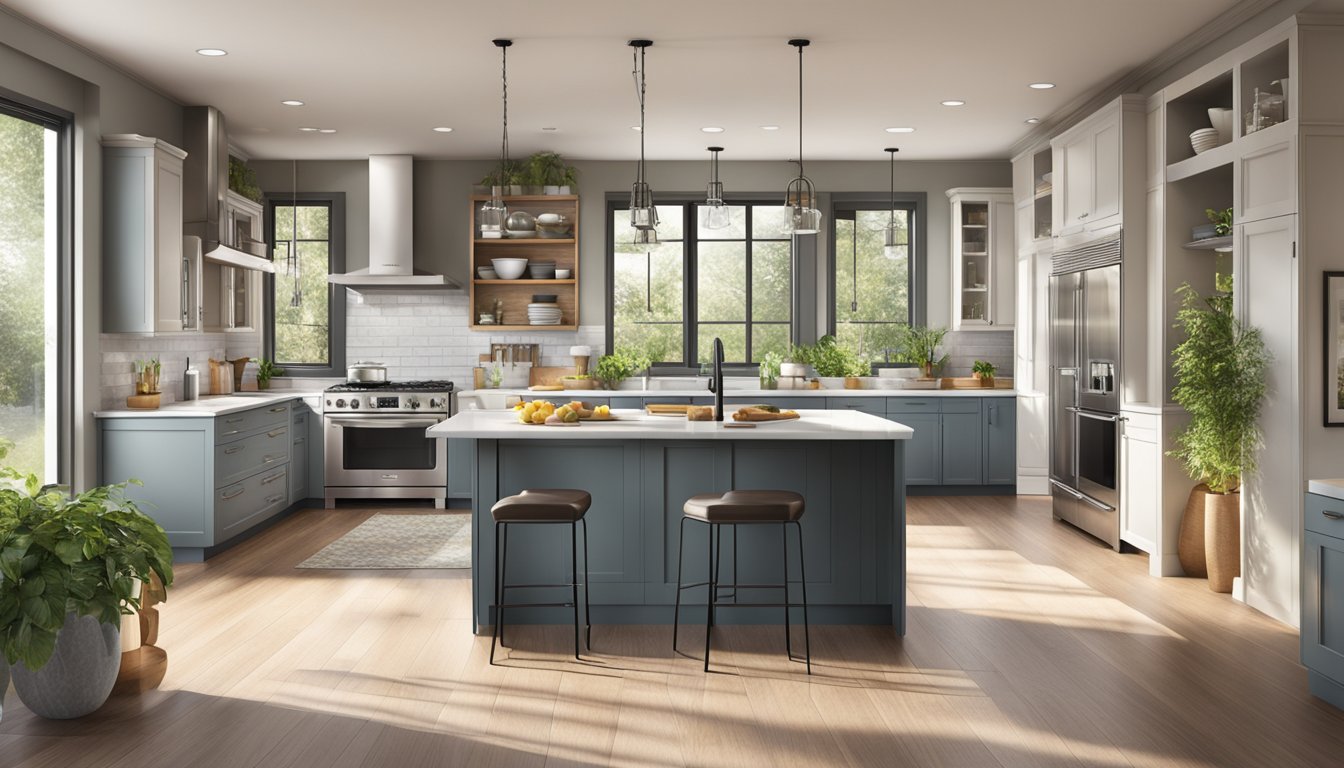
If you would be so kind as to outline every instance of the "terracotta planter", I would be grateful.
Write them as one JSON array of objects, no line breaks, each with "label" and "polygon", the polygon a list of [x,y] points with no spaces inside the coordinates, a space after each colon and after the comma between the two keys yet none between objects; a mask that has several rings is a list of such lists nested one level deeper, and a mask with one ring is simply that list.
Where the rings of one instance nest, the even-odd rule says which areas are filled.
[{"label": "terracotta planter", "polygon": [[1178,558],[1185,575],[1189,577],[1204,577],[1208,576],[1205,551],[1205,499],[1210,493],[1208,486],[1202,483],[1191,490],[1181,521],[1177,544]]},{"label": "terracotta planter", "polygon": [[978,381],[978,385],[982,388],[995,388],[995,381],[993,376],[984,376],[978,373],[972,375]]},{"label": "terracotta planter", "polygon": [[1205,498],[1204,523],[1205,552],[1209,587],[1213,592],[1232,593],[1234,578],[1240,575],[1240,498],[1239,491],[1225,494],[1208,493]]}]

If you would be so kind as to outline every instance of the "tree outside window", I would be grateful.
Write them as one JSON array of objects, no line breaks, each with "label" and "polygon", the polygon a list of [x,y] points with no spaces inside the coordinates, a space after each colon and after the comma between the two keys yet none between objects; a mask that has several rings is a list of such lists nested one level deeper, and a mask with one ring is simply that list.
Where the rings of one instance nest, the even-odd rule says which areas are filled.
[{"label": "tree outside window", "polygon": [[885,230],[892,214],[889,206],[878,210],[835,210],[833,253],[834,275],[833,306],[835,336],[842,345],[857,352],[866,359],[882,359],[886,350],[898,349],[901,328],[912,323],[911,280],[911,226],[914,210],[912,206],[899,208],[894,212],[901,243],[891,255],[885,252]]},{"label": "tree outside window", "polygon": [[272,203],[273,237],[276,272],[271,282],[273,315],[273,360],[281,366],[306,365],[327,367],[332,364],[330,292],[327,277],[332,268],[332,205],[327,202],[290,204]]}]

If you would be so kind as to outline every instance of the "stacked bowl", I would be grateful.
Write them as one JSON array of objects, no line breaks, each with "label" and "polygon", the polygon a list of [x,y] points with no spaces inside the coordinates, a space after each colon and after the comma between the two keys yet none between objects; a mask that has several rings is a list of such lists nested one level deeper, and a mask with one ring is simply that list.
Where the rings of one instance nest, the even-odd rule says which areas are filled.
[{"label": "stacked bowl", "polygon": [[529,265],[529,274],[532,279],[555,279],[556,266],[556,262],[552,261],[532,261]]},{"label": "stacked bowl", "polygon": [[1201,154],[1206,151],[1220,145],[1220,138],[1218,129],[1211,127],[1194,131],[1190,135],[1191,145],[1196,154]]},{"label": "stacked bowl", "polygon": [[557,295],[533,295],[527,309],[530,325],[560,325],[562,321],[562,312],[556,301]]}]

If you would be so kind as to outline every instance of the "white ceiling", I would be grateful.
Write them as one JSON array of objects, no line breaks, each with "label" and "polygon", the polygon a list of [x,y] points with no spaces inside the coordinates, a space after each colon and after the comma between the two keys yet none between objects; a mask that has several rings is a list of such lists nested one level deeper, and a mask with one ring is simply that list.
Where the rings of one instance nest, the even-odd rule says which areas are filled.
[{"label": "white ceiling", "polygon": [[[797,56],[789,37],[811,37],[805,56],[805,158],[881,160],[884,146],[900,146],[902,159],[1003,158],[1029,128],[1023,120],[1048,114],[1143,63],[1236,4],[1236,0],[810,0],[670,0],[663,2],[603,0],[481,2],[393,0],[138,0],[114,3],[83,0],[0,0],[1,4],[65,36],[187,104],[213,103],[226,114],[232,141],[259,158],[361,158],[373,153],[409,153],[426,157],[487,158],[499,154],[500,58],[491,38],[514,38],[509,54],[510,138],[514,156],[545,148],[575,159],[629,159],[638,152],[638,112],[627,38],[648,37],[656,42],[648,52],[648,153],[651,159],[702,159],[706,145],[722,144],[725,160],[776,159],[797,155]],[[200,47],[224,48],[229,55],[210,59],[193,52]],[[336,128],[336,134],[301,133],[299,126]],[[910,125],[916,133],[893,136],[883,128]],[[1027,88],[1036,80],[1058,83],[1052,91]],[[944,99],[964,99],[964,107],[941,107]],[[719,135],[701,133],[710,124],[727,129]],[[302,99],[303,107],[281,106],[283,99]],[[453,126],[452,134],[433,133],[433,126]]]}]

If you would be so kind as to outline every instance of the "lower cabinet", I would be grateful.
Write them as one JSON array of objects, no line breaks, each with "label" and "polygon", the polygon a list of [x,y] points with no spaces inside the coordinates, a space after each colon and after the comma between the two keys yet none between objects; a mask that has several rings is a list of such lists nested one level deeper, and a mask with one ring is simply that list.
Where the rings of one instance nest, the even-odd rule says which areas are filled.
[{"label": "lower cabinet", "polygon": [[447,498],[472,499],[472,466],[471,453],[474,448],[474,441],[466,439],[447,439],[447,457],[448,467]]},{"label": "lower cabinet", "polygon": [[914,429],[914,434],[905,447],[906,485],[940,485],[942,481],[942,438],[941,417],[938,413],[928,414],[915,414],[889,415],[890,419],[904,424]]},{"label": "lower cabinet", "polygon": [[309,497],[308,468],[308,454],[309,450],[308,423],[313,417],[310,411],[304,405],[295,405],[293,409],[292,427],[291,431],[292,442],[289,472],[289,503],[294,504]]},{"label": "lower cabinet", "polygon": [[1344,501],[1316,494],[1307,494],[1305,506],[1305,542],[1302,568],[1301,660],[1308,670],[1310,687],[1313,694],[1344,709]]},{"label": "lower cabinet", "polygon": [[1160,476],[1163,459],[1157,417],[1130,412],[1126,414],[1120,438],[1120,540],[1157,557],[1161,506],[1161,487]]},{"label": "lower cabinet", "polygon": [[911,486],[1011,486],[1016,484],[1016,410],[1014,397],[945,397],[886,397],[886,418],[905,424],[914,430],[914,435],[905,448],[906,482]]},{"label": "lower cabinet", "polygon": [[1016,398],[984,398],[983,402],[983,460],[984,482],[989,485],[1014,485],[1016,481]]},{"label": "lower cabinet", "polygon": [[946,400],[942,404],[942,485],[979,485],[983,483],[983,454],[981,422],[981,403],[979,398],[959,398]]}]

